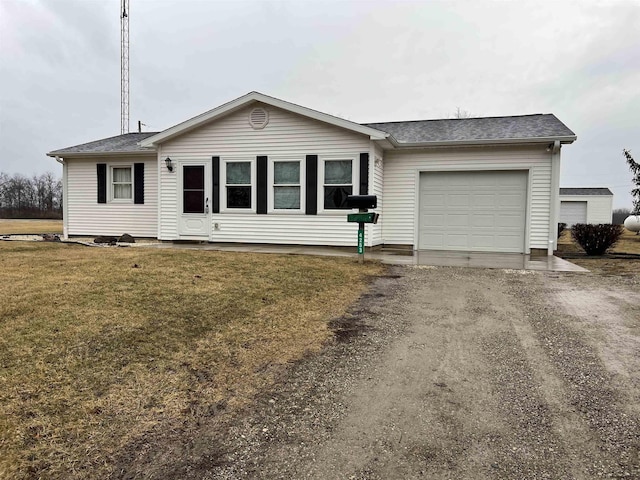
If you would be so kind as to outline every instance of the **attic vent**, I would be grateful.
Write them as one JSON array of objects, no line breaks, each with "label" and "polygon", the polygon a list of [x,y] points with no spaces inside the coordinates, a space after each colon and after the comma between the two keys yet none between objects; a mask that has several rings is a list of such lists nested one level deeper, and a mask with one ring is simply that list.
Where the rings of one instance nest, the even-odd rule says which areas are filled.
[{"label": "attic vent", "polygon": [[258,107],[252,110],[249,115],[249,122],[253,129],[261,129],[265,127],[268,123],[269,118],[268,117],[268,112],[263,108]]}]

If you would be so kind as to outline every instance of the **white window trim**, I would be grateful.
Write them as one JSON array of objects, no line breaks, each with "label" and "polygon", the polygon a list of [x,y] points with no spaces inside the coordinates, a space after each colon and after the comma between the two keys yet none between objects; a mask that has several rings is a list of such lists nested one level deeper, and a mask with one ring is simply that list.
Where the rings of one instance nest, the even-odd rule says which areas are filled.
[{"label": "white window trim", "polygon": [[[281,157],[279,156],[274,158],[269,157],[268,170],[268,213],[279,214],[305,214],[306,178],[306,163],[304,159],[298,156],[294,157]],[[275,164],[279,162],[298,162],[300,166],[300,181],[299,185],[300,191],[300,209],[276,209],[274,205],[275,199],[274,187],[279,186],[297,186],[292,184],[286,185],[274,185]]]},{"label": "white window trim", "polygon": [[[221,181],[220,204],[220,213],[256,213],[256,195],[257,191],[256,186],[256,157],[226,157],[220,159],[220,177]],[[247,162],[251,164],[251,208],[229,208],[227,205],[227,187],[228,187],[226,174],[227,168],[227,163],[234,163],[237,162]]]},{"label": "white window trim", "polygon": [[358,194],[359,176],[359,164],[356,160],[360,157],[354,154],[347,154],[343,155],[319,156],[318,181],[318,196],[317,200],[318,204],[318,212],[327,215],[343,216],[350,211],[347,209],[324,209],[324,203],[325,173],[325,161],[348,160],[352,161],[352,194]]},{"label": "white window trim", "polygon": [[[132,204],[134,201],[135,194],[134,190],[135,186],[135,180],[134,175],[135,175],[133,162],[129,164],[117,164],[109,165],[108,172],[108,202],[113,203]],[[118,199],[114,198],[114,186],[113,177],[114,179],[113,170],[115,168],[129,168],[131,171],[131,197],[127,199]]]}]

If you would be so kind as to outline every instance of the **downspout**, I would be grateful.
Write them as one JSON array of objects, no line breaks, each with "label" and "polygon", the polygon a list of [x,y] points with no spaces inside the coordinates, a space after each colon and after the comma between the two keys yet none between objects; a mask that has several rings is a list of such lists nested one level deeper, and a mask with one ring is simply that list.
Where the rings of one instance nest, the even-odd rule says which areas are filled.
[{"label": "downspout", "polygon": [[549,235],[548,248],[548,255],[552,256],[557,247],[558,218],[559,210],[559,193],[560,161],[560,154],[561,144],[559,140],[555,140],[551,147],[551,186]]},{"label": "downspout", "polygon": [[56,156],[55,160],[62,165],[63,169],[62,182],[62,204],[63,226],[63,239],[66,240],[68,239],[68,187],[67,189],[68,181],[68,164],[63,158]]}]

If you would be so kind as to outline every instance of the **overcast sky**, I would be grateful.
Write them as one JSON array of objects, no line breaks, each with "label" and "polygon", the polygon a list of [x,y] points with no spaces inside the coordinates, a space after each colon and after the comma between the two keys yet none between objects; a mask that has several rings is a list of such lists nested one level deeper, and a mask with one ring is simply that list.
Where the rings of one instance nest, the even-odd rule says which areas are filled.
[{"label": "overcast sky", "polygon": [[[250,1],[130,0],[131,130],[137,129],[138,119],[149,126],[144,130],[159,131],[253,90],[358,122],[450,118],[458,107],[476,116],[553,113],[578,135],[577,143],[563,147],[561,186],[604,186],[614,190],[614,207],[631,207],[631,177],[621,152],[624,147],[640,158],[640,1],[445,1]],[[44,155],[48,151],[120,134],[120,0],[0,0],[0,171],[30,175],[50,170],[60,175],[60,165]]]}]

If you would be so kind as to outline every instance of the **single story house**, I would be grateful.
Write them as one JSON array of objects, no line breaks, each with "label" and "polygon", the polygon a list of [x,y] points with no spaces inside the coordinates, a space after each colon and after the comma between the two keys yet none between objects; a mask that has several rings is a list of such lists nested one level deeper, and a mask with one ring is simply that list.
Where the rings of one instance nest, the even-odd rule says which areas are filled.
[{"label": "single story house", "polygon": [[251,243],[356,246],[356,225],[346,222],[345,197],[350,194],[376,194],[380,221],[366,226],[365,243],[368,247],[387,245],[415,249],[529,253],[539,251],[551,254],[556,246],[561,145],[575,142],[576,135],[552,114],[360,124],[258,93],[252,92],[160,132],[130,133],[48,152],[63,164],[64,207],[64,236],[119,235],[123,233],[169,241],[184,240]]},{"label": "single story house", "polygon": [[613,193],[607,188],[560,188],[560,223],[566,223],[569,228],[577,223],[603,224],[612,222],[613,200]]}]

